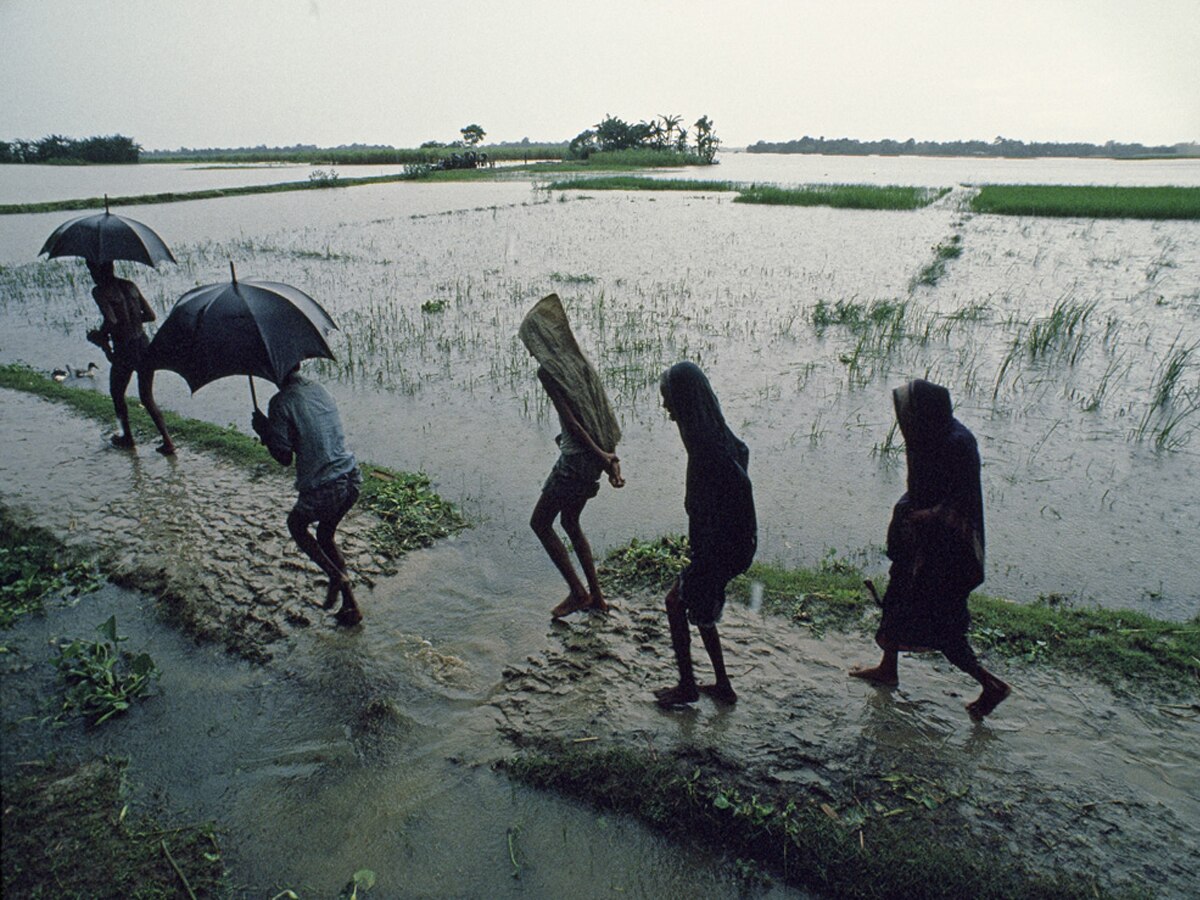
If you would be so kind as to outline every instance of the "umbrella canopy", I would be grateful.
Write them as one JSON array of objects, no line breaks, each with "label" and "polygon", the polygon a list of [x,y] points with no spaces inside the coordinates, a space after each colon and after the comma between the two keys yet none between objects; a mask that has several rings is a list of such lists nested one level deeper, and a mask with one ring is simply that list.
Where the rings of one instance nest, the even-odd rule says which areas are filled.
[{"label": "umbrella canopy", "polygon": [[49,258],[65,256],[79,256],[96,264],[119,260],[127,260],[153,266],[162,261],[176,262],[174,256],[161,238],[148,226],[138,221],[108,212],[106,199],[106,208],[104,213],[78,218],[62,224],[49,236],[38,255],[47,254]]},{"label": "umbrella canopy", "polygon": [[193,392],[214,380],[231,375],[259,376],[279,385],[296,364],[305,358],[334,358],[324,337],[338,326],[318,302],[299,289],[283,283],[253,280],[238,281],[231,265],[232,281],[198,287],[181,296],[149,345],[147,360],[154,369],[166,369],[182,375]]}]

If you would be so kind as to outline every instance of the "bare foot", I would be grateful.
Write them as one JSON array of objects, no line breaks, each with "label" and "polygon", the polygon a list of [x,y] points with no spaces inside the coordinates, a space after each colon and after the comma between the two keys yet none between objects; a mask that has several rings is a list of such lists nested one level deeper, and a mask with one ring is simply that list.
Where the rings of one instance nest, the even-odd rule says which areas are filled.
[{"label": "bare foot", "polygon": [[688,686],[679,683],[673,687],[662,689],[655,691],[656,701],[659,706],[665,709],[675,708],[696,702],[699,698],[699,691],[695,685]]},{"label": "bare foot", "polygon": [[981,721],[1009,696],[1012,688],[1006,683],[996,678],[996,684],[985,687],[978,698],[966,706],[969,716],[976,721]]},{"label": "bare foot", "polygon": [[155,448],[158,453],[164,456],[171,456],[175,454],[176,450],[172,442],[168,441],[164,441]]},{"label": "bare foot", "polygon": [[588,609],[593,612],[608,613],[610,608],[603,596],[597,593],[592,595]]},{"label": "bare foot", "polygon": [[[552,619],[558,619],[581,610],[592,608],[594,604],[593,598],[586,594],[577,595],[572,593],[551,611]],[[605,602],[601,599],[601,604]],[[606,605],[602,608],[607,609]]]},{"label": "bare foot", "polygon": [[898,686],[898,676],[892,671],[881,666],[866,668],[858,668],[850,670],[849,674],[854,677],[869,681],[884,686],[893,687]]},{"label": "bare foot", "polygon": [[343,583],[343,579],[339,578],[331,578],[328,585],[325,600],[323,604],[323,609],[328,610],[332,610],[337,604],[340,596]]},{"label": "bare foot", "polygon": [[349,628],[359,624],[363,618],[361,611],[355,606],[346,606],[344,605],[334,617],[338,625]]},{"label": "bare foot", "polygon": [[111,445],[119,449],[132,449],[135,445],[133,438],[129,435],[121,435],[113,434],[110,439]]},{"label": "bare foot", "polygon": [[736,704],[738,698],[730,682],[726,681],[712,684],[702,684],[697,686],[697,690],[720,705],[731,705]]}]

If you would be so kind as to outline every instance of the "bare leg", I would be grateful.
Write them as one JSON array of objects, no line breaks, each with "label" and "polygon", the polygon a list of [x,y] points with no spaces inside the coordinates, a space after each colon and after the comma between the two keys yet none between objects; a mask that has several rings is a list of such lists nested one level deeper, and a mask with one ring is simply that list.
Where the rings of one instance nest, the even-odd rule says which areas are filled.
[{"label": "bare leg", "polygon": [[992,712],[1011,692],[1011,686],[984,668],[979,662],[964,636],[961,640],[943,649],[943,653],[950,662],[977,681],[983,687],[980,696],[966,706],[969,715],[976,721],[980,721]]},{"label": "bare leg", "polygon": [[875,667],[851,669],[850,675],[859,678],[881,685],[894,687],[898,685],[898,653],[896,649],[885,646],[881,662]]},{"label": "bare leg", "polygon": [[694,702],[699,698],[699,692],[695,681],[690,646],[690,637],[685,609],[676,583],[667,594],[665,602],[670,633],[679,673],[678,685],[655,692],[658,704],[665,708],[669,708]]},{"label": "bare leg", "polygon": [[127,449],[134,447],[134,442],[130,428],[128,408],[125,397],[125,393],[134,371],[118,359],[110,368],[110,395],[122,430],[121,434],[110,439],[113,445],[120,448]]},{"label": "bare leg", "polygon": [[608,606],[602,594],[590,546],[580,526],[580,516],[587,501],[563,506],[560,521],[574,548],[587,582],[590,599],[590,608],[602,612],[608,612]]},{"label": "bare leg", "polygon": [[557,500],[543,493],[535,507],[530,520],[530,525],[570,589],[570,595],[552,611],[552,617],[557,618],[587,607],[591,604],[591,598],[575,571],[565,546],[553,528],[553,522],[562,509]]},{"label": "bare leg", "polygon": [[737,696],[728,677],[724,662],[723,652],[716,625],[699,627],[700,635],[713,667],[715,679],[713,684],[697,685],[698,690],[718,703],[733,704],[737,702]]},{"label": "bare leg", "polygon": [[167,456],[175,454],[175,448],[167,430],[164,418],[153,396],[153,385],[154,373],[152,369],[144,368],[138,372],[139,396],[143,406],[151,417],[162,438],[162,443],[155,449],[161,454]]},{"label": "bare leg", "polygon": [[306,555],[316,563],[331,581],[341,581],[341,571],[326,554],[317,541],[309,531],[306,523],[294,511],[288,515],[287,523],[291,534],[295,542]]},{"label": "bare leg", "polygon": [[354,503],[354,499],[350,499],[337,513],[325,520],[318,522],[316,533],[317,544],[338,570],[338,579],[331,578],[326,600],[326,608],[332,608],[339,592],[343,603],[337,614],[339,625],[355,625],[363,619],[355,599],[349,577],[346,571],[345,559],[335,541],[336,528]]}]

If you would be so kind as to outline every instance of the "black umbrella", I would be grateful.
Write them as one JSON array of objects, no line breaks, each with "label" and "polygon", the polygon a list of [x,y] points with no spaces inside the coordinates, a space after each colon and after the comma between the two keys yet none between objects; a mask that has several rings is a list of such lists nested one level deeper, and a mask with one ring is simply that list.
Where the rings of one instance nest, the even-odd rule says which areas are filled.
[{"label": "black umbrella", "polygon": [[231,375],[250,375],[251,392],[257,406],[252,377],[258,376],[279,384],[301,360],[311,358],[334,358],[324,337],[338,326],[315,300],[299,289],[283,283],[253,280],[238,281],[231,261],[231,282],[197,287],[181,296],[149,345],[147,360],[154,369],[166,369],[182,375],[193,392],[214,380]]},{"label": "black umbrella", "polygon": [[107,195],[104,213],[78,218],[62,224],[49,236],[38,255],[47,254],[49,258],[65,256],[78,256],[94,263],[102,263],[118,260],[128,260],[154,266],[161,261],[175,262],[173,255],[161,238],[148,226],[138,221],[108,212]]}]

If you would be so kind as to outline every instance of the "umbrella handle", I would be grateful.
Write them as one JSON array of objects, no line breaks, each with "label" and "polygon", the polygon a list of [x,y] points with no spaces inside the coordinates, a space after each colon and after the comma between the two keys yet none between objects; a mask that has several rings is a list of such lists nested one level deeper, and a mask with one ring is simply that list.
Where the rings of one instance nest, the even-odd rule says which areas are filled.
[{"label": "umbrella handle", "polygon": [[250,385],[250,389],[252,397],[252,401],[254,406],[255,411],[259,411],[253,378],[252,376],[248,376],[248,380]]}]

